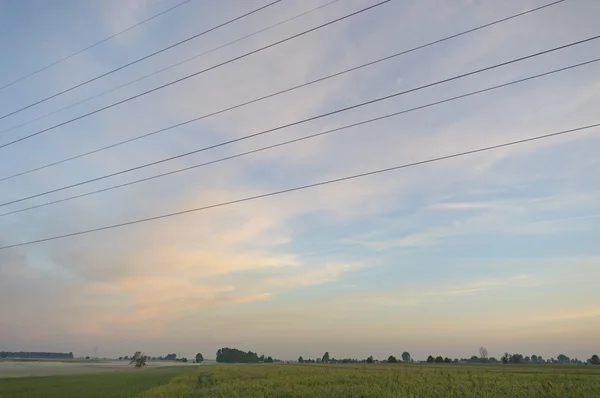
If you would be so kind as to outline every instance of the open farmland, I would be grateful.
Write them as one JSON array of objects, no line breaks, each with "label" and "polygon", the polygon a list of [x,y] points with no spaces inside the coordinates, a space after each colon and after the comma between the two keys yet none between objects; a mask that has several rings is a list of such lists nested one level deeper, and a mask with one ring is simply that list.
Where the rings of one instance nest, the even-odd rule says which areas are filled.
[{"label": "open farmland", "polygon": [[403,365],[399,364],[325,365],[258,364],[254,365],[233,365],[225,365],[152,368],[86,375],[0,379],[0,396],[13,398],[66,397],[292,397],[455,397],[476,396],[499,397],[600,397],[600,367],[593,366],[507,365]]},{"label": "open farmland", "polygon": [[[117,361],[103,360],[99,361],[89,360],[66,360],[62,361],[54,360],[0,360],[0,378],[17,377],[51,376],[66,375],[88,374],[93,373],[116,372],[127,370],[131,370],[131,366],[128,361]],[[180,362],[164,361],[148,361],[148,368],[182,366],[193,366],[190,364],[185,364]]]}]

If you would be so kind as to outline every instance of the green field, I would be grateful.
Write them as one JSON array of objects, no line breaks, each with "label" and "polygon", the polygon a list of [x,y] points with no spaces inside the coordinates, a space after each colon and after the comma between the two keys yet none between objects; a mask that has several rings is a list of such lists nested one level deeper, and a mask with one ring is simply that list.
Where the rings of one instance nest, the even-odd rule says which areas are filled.
[{"label": "green field", "polygon": [[171,367],[125,371],[90,375],[0,379],[0,398],[72,397],[281,397],[474,397],[600,397],[600,366],[504,365],[406,365],[399,364],[327,365],[257,364],[253,365],[222,365],[191,367]]},{"label": "green field", "polygon": [[7,398],[17,397],[22,398],[54,398],[63,397],[67,398],[84,397],[96,398],[107,397],[111,398],[134,397],[154,387],[169,383],[176,377],[181,374],[193,372],[196,368],[192,367],[160,367],[162,368],[133,369],[121,370],[117,372],[105,373],[95,373],[83,375],[69,375],[34,377],[0,378],[0,398]]}]

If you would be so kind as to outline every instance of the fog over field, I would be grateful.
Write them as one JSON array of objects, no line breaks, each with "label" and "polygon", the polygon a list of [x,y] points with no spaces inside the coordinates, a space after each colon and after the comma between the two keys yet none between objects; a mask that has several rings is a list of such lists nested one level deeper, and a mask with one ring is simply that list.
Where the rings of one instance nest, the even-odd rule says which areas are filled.
[{"label": "fog over field", "polygon": [[[133,368],[128,361],[123,360],[93,361],[47,361],[44,360],[40,361],[0,361],[0,378],[5,377],[51,376],[56,375],[83,374],[105,372],[125,371]],[[197,366],[197,364],[166,361],[149,361],[146,368],[152,368],[168,366]]]}]

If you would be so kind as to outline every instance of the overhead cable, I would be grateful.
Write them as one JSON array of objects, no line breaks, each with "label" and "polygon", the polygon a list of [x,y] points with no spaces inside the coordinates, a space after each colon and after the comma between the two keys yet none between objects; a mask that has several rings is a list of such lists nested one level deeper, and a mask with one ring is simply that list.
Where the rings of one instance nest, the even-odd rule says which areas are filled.
[{"label": "overhead cable", "polygon": [[126,28],[105,38],[98,41],[64,57],[42,67],[28,74],[6,84],[0,87],[0,91],[22,81],[54,66],[78,55],[96,46],[112,39],[137,27],[154,19],[178,8],[190,2],[192,0],[185,0],[148,18]]},{"label": "overhead cable", "polygon": [[276,0],[271,3],[253,10],[249,12],[220,24],[214,27],[199,33],[173,44],[147,55],[90,79],[75,85],[49,96],[16,110],[0,116],[0,120],[13,115],[54,98],[78,88],[128,67],[166,51],[215,30],[255,13],[280,2],[282,0]]},{"label": "overhead cable", "polygon": [[478,69],[417,87],[356,104],[314,116],[290,123],[216,144],[144,164],[83,181],[40,193],[2,203],[0,203],[0,207],[16,203],[79,186],[94,182],[166,162],[227,145],[259,136],[275,131],[302,124],[336,114],[359,108],[368,105],[379,102],[424,89],[460,79],[480,73],[526,60],[584,43],[600,38],[600,36],[577,41],[564,45],[545,50],[486,67]]},{"label": "overhead cable", "polygon": [[341,0],[332,0],[332,1],[303,12],[294,16],[281,21],[247,35],[211,49],[163,68],[112,88],[90,96],[64,107],[60,108],[11,127],[7,129],[0,131],[0,135],[9,132],[63,111],[97,98],[148,78],[206,55],[244,40],[304,16],[324,8],[340,1]]},{"label": "overhead cable", "polygon": [[0,247],[1,250],[29,245],[107,230],[183,215],[236,204],[279,195],[347,181],[385,173],[402,169],[415,167],[421,165],[464,156],[493,150],[559,136],[590,129],[600,127],[600,123],[593,124],[556,132],[490,146],[482,147],[477,149],[431,158],[415,162],[400,165],[347,176],[281,190],[266,193],[214,204],[146,218],[90,229],[18,243],[8,245]]},{"label": "overhead cable", "polygon": [[0,217],[23,212],[92,195],[164,177],[210,165],[238,158],[252,154],[322,136],[336,132],[382,120],[419,110],[446,103],[456,100],[487,92],[501,88],[572,69],[600,61],[600,57],[596,59],[576,64],[520,79],[453,97],[400,111],[369,119],[347,125],[294,139],[225,157],[195,165],[182,168],[152,176],[105,188],[44,203],[0,214]]},{"label": "overhead cable", "polygon": [[[217,68],[254,54],[317,30],[335,23],[346,19],[389,2],[392,0],[384,0],[380,2],[352,13],[299,33],[249,52],[220,63],[159,86],[98,109],[54,126],[50,128],[29,135],[0,146],[0,148],[19,142],[55,128],[114,107],[154,92],[186,80],[206,72]],[[21,111],[26,107],[1,117],[0,119]],[[28,107],[35,105],[31,103]]]}]

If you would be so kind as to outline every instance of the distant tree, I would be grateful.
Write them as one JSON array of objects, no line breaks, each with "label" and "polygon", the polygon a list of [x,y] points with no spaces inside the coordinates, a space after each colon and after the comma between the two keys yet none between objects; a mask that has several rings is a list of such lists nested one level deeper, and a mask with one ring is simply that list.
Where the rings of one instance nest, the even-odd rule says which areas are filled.
[{"label": "distant tree", "polygon": [[450,358],[446,357],[444,359],[444,363],[451,363],[452,361]]},{"label": "distant tree", "polygon": [[182,357],[184,358],[181,358],[181,362],[186,363],[188,362],[188,359],[186,357]]},{"label": "distant tree", "polygon": [[589,360],[589,363],[593,365],[600,365],[600,359],[598,355],[594,354]]},{"label": "distant tree", "polygon": [[570,362],[570,358],[567,356],[563,354],[559,354],[561,355],[558,355],[557,359],[559,363],[568,363]]},{"label": "distant tree", "polygon": [[123,357],[120,357],[117,359],[122,360],[123,360]]},{"label": "distant tree", "polygon": [[91,358],[88,356],[86,356],[85,359],[88,360]]},{"label": "distant tree", "polygon": [[259,357],[259,362],[265,362],[265,358],[264,354]]},{"label": "distant tree", "polygon": [[268,356],[265,360],[266,363],[273,363],[274,361],[272,357],[270,356]]},{"label": "distant tree", "polygon": [[509,363],[513,364],[517,364],[522,363],[523,357],[523,356],[524,355],[516,353],[518,354],[514,354],[510,355]]},{"label": "distant tree", "polygon": [[368,363],[373,363],[373,357],[371,356],[369,356],[366,361]]},{"label": "distant tree", "polygon": [[469,360],[469,362],[476,363],[476,362],[480,362],[480,360],[477,356],[473,355]]},{"label": "distant tree", "polygon": [[387,360],[389,364],[390,363],[397,363],[397,360],[395,356],[391,355],[390,355]]},{"label": "distant tree", "polygon": [[202,363],[204,360],[203,355],[201,353],[197,353],[195,357],[195,362],[198,363]]},{"label": "distant tree", "polygon": [[68,354],[71,359],[75,358],[74,357],[73,353],[71,352],[68,353]]},{"label": "distant tree", "polygon": [[435,363],[443,363],[444,359],[443,361],[443,357],[439,356],[435,358]]},{"label": "distant tree", "polygon": [[328,363],[330,359],[330,356],[328,352],[325,352],[322,358],[322,362],[324,363]]},{"label": "distant tree", "polygon": [[147,356],[143,354],[139,351],[138,351],[131,357],[130,364],[135,364],[135,367],[140,368],[146,365],[147,357]]},{"label": "distant tree", "polygon": [[151,360],[157,360],[157,357],[152,357]]},{"label": "distant tree", "polygon": [[427,359],[427,363],[433,363],[435,362],[435,358],[431,355],[429,355]]},{"label": "distant tree", "polygon": [[0,358],[7,358],[8,354],[5,352],[0,352]]},{"label": "distant tree", "polygon": [[411,358],[411,354],[406,351],[402,353],[401,357],[403,362],[407,362],[406,363],[410,362]]},{"label": "distant tree", "polygon": [[255,353],[251,351],[245,352],[238,349],[230,348],[226,347],[218,350],[216,356],[217,362],[222,363],[257,363],[260,361],[260,357]]},{"label": "distant tree", "polygon": [[534,355],[531,356],[531,362],[534,363],[539,363],[539,361],[538,356],[534,354]]},{"label": "distant tree", "polygon": [[458,363],[459,362],[458,358],[454,358],[453,361],[453,363]]},{"label": "distant tree", "polygon": [[502,363],[505,364],[509,363],[511,358],[511,355],[507,353],[505,353],[501,358]]},{"label": "distant tree", "polygon": [[488,356],[488,352],[487,348],[486,348],[482,346],[482,347],[479,348],[479,358],[480,358],[482,362],[487,362]]},{"label": "distant tree", "polygon": [[303,357],[301,356],[299,356],[298,361],[300,363],[304,363]]}]

